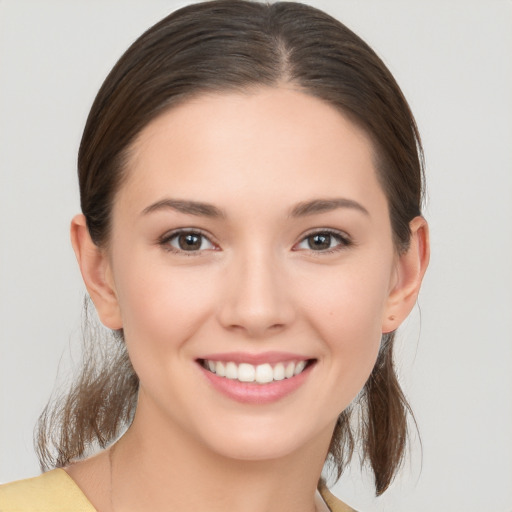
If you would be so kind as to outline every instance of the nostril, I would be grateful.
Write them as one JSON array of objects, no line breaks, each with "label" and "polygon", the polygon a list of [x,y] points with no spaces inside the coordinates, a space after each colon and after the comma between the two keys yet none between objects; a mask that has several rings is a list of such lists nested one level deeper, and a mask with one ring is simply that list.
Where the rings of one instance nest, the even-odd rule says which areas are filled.
[{"label": "nostril", "polygon": [[274,330],[281,329],[285,327],[285,324],[281,323],[277,323],[275,324],[270,326],[269,329]]}]

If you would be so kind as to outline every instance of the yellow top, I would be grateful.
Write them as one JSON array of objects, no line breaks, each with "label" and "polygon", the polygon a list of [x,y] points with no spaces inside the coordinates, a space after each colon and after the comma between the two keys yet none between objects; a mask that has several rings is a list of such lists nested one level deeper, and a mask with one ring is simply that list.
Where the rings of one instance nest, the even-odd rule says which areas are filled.
[{"label": "yellow top", "polygon": [[[18,481],[0,486],[0,512],[97,512],[69,475],[63,469],[55,469],[37,477]],[[325,487],[320,487],[320,493],[332,512],[355,512],[331,494]]]},{"label": "yellow top", "polygon": [[14,482],[0,486],[0,512],[96,512],[95,509],[69,475],[63,469],[55,469],[37,477]]}]

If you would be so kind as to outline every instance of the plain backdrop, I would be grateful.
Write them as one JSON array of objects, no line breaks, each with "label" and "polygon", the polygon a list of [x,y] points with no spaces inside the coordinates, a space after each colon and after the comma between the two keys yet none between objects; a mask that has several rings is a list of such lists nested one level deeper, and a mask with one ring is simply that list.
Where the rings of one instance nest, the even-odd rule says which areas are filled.
[{"label": "plain backdrop", "polygon": [[[382,498],[373,498],[371,480],[360,473],[356,463],[334,488],[335,493],[361,511],[421,511],[512,512],[512,9],[512,2],[503,0],[323,0],[309,1],[335,16],[368,41],[390,68],[406,95],[417,118],[426,151],[428,198],[425,214],[431,225],[432,259],[416,311],[402,330],[396,359],[402,382],[416,414],[423,447],[413,435],[412,451],[399,478]],[[67,237],[70,217],[79,210],[76,176],[76,153],[88,109],[104,77],[122,52],[143,30],[183,3],[169,0],[0,0],[0,482],[36,475],[39,469],[32,447],[32,429],[55,384],[58,366],[65,381],[80,342],[80,318],[84,290]]]}]

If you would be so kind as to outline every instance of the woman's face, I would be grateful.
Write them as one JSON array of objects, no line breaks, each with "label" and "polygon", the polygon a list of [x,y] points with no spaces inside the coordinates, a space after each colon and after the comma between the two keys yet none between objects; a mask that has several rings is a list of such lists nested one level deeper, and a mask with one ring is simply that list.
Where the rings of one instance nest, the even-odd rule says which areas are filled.
[{"label": "woman's face", "polygon": [[139,414],[157,428],[171,430],[221,455],[243,459],[264,459],[289,454],[312,442],[329,442],[338,414],[348,406],[366,382],[376,359],[381,338],[390,316],[390,297],[397,282],[397,257],[394,250],[386,198],[376,176],[371,143],[365,133],[328,104],[298,91],[282,88],[263,88],[250,92],[203,95],[168,111],[145,128],[134,145],[126,177],[113,206],[112,234],[108,250],[108,276],[119,308],[118,321],[109,321],[111,328],[123,328],[129,354],[140,381]]}]

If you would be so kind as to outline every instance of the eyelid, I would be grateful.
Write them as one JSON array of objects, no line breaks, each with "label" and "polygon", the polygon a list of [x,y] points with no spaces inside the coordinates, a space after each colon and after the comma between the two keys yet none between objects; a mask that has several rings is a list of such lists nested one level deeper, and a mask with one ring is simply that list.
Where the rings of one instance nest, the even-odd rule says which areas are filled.
[{"label": "eyelid", "polygon": [[[190,256],[199,256],[206,251],[219,250],[219,245],[212,240],[213,237],[200,228],[188,227],[186,228],[177,228],[169,231],[160,236],[157,241],[158,245],[162,246],[166,251],[181,255]],[[184,234],[194,234],[199,235],[208,241],[213,247],[206,249],[201,249],[189,251],[179,249],[169,244],[171,240],[176,237]]]},{"label": "eyelid", "polygon": [[[167,232],[158,238],[157,243],[166,250],[173,253],[188,256],[198,256],[207,251],[218,251],[220,248],[217,243],[212,240],[212,235],[199,228],[189,227],[185,228],[177,228]],[[314,228],[303,234],[297,243],[293,245],[292,250],[297,251],[305,250],[318,255],[326,254],[342,250],[354,244],[350,236],[346,232],[331,228]],[[195,234],[199,235],[208,241],[212,246],[212,248],[187,251],[172,246],[169,242],[174,238],[183,234]],[[333,247],[324,250],[302,249],[297,246],[306,241],[307,238],[318,234],[324,234],[329,235],[336,239],[339,243]]]},{"label": "eyelid", "polygon": [[[353,240],[346,232],[331,228],[315,228],[303,234],[298,242],[294,245],[292,249],[297,251],[304,250],[317,255],[327,254],[342,250],[354,244]],[[324,250],[302,249],[296,247],[301,243],[305,242],[307,238],[320,234],[326,234],[335,238],[339,242],[336,246]]]}]

